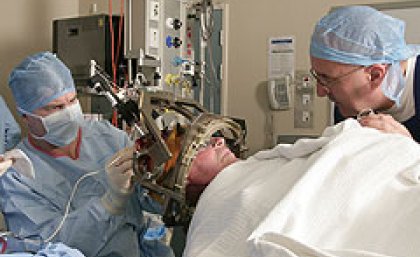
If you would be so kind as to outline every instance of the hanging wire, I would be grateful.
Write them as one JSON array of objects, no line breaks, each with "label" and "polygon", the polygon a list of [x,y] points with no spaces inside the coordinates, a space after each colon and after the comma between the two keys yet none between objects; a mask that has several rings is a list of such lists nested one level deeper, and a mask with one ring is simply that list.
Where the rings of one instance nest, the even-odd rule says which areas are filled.
[{"label": "hanging wire", "polygon": [[[112,74],[114,85],[116,85],[116,69],[114,47],[114,31],[113,27],[112,10],[112,0],[110,0],[108,1],[109,15],[109,26],[111,42],[111,54]],[[116,110],[113,110],[112,120],[111,118],[112,124],[116,127],[118,127],[118,115]]]},{"label": "hanging wire", "polygon": [[56,228],[45,240],[45,242],[50,242],[59,232],[62,228],[68,216],[70,211],[71,203],[77,190],[79,185],[85,178],[99,174],[102,170],[97,170],[95,171],[89,172],[80,177],[76,182],[72,190],[68,201],[65,208],[65,212],[61,220]]},{"label": "hanging wire", "polygon": [[212,73],[214,83],[216,83],[218,80],[219,82],[219,78],[216,71],[214,63],[213,50],[211,45],[207,44],[207,47],[209,56],[209,60],[211,71],[211,75]]},{"label": "hanging wire", "polygon": [[78,179],[73,187],[68,201],[66,205],[64,214],[55,230],[44,240],[39,236],[39,239],[32,239],[29,237],[23,237],[12,232],[6,231],[8,232],[0,232],[0,243],[2,243],[2,247],[0,250],[0,254],[4,252],[1,251],[5,251],[7,247],[7,241],[3,238],[10,237],[25,241],[30,243],[39,244],[47,243],[53,240],[57,235],[62,228],[68,216],[70,211],[71,203],[74,197],[79,185],[85,178],[93,176],[98,174],[103,170],[99,169],[99,170],[92,171],[85,174]]},{"label": "hanging wire", "polygon": [[[200,28],[201,36],[205,44],[208,51],[209,57],[209,61],[211,72],[211,77],[205,76],[204,77],[210,87],[214,87],[212,82],[217,83],[218,78],[214,64],[213,52],[212,49],[211,44],[209,45],[211,39],[213,34],[214,28],[214,6],[211,0],[202,0],[200,5],[201,5]],[[213,81],[210,80],[213,79]]]},{"label": "hanging wire", "polygon": [[108,1],[109,7],[108,5],[109,11],[109,24],[111,47],[111,60],[112,68],[113,80],[115,84],[116,74],[115,59],[115,55],[114,50],[115,52],[114,45],[114,30],[113,26],[112,7],[112,0],[110,0]]},{"label": "hanging wire", "polygon": [[0,243],[1,247],[0,250],[0,254],[6,253],[5,252],[7,248],[7,243],[6,239],[3,238],[1,234],[0,235]]},{"label": "hanging wire", "polygon": [[124,0],[120,0],[120,14],[119,23],[118,40],[116,53],[115,64],[117,66],[119,62],[121,45],[122,32],[123,28],[124,9]]},{"label": "hanging wire", "polygon": [[202,0],[201,5],[201,24],[200,29],[201,27],[201,34],[204,41],[208,41],[212,35],[214,27],[214,16],[213,18],[214,7],[212,1],[213,0]]}]

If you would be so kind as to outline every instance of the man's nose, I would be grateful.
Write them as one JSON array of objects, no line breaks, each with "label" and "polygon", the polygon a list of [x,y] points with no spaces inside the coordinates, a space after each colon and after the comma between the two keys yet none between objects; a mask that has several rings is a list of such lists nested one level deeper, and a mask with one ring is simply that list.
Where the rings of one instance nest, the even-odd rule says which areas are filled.
[{"label": "man's nose", "polygon": [[220,147],[225,145],[225,141],[223,137],[217,137],[216,139],[215,137],[214,146],[216,147]]}]

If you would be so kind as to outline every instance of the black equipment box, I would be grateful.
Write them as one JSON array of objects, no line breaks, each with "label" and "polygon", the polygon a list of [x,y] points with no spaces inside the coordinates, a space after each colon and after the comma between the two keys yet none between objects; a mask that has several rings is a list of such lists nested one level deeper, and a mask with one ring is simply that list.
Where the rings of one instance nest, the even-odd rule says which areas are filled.
[{"label": "black equipment box", "polygon": [[[111,35],[109,20],[109,15],[103,14],[71,18],[59,19],[53,21],[53,51],[70,69],[77,86],[86,86],[90,75],[90,60],[95,60],[98,65],[100,65],[112,78]],[[112,16],[112,25],[114,33],[114,53],[118,46],[119,24],[120,20],[120,16]],[[119,60],[117,66],[117,78],[119,78],[120,66],[123,62],[123,51],[124,45],[123,39],[124,35],[122,33],[119,54]],[[115,53],[114,59],[118,55]]]}]

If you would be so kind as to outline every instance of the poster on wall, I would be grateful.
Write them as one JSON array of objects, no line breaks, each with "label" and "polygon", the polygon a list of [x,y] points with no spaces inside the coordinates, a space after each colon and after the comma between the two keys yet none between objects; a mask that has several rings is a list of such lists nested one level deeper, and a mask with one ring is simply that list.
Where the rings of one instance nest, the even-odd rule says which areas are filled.
[{"label": "poster on wall", "polygon": [[292,36],[287,36],[285,37],[271,37],[269,40],[268,65],[268,79],[274,79],[279,78],[285,75],[290,75],[293,79],[295,70],[295,38]]}]

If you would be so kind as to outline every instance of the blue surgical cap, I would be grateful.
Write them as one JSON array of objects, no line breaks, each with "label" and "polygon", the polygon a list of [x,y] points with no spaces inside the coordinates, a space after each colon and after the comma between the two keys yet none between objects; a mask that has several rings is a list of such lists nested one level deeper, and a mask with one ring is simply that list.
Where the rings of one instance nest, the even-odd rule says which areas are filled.
[{"label": "blue surgical cap", "polygon": [[393,63],[407,59],[416,54],[413,48],[407,45],[404,38],[405,26],[404,22],[383,13],[373,8],[365,6],[351,6],[337,9],[324,17],[316,24],[311,40],[310,49],[310,55],[317,58],[343,63],[367,66],[378,63]]},{"label": "blue surgical cap", "polygon": [[35,110],[46,105],[53,100],[70,92],[75,92],[74,82],[70,71],[63,62],[58,59],[55,55],[49,52],[42,52],[28,57],[19,64],[11,73],[9,77],[9,85],[11,89],[18,108],[31,113]]}]

